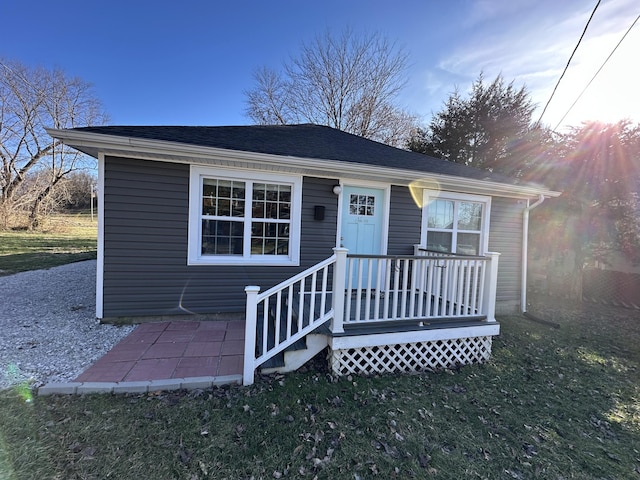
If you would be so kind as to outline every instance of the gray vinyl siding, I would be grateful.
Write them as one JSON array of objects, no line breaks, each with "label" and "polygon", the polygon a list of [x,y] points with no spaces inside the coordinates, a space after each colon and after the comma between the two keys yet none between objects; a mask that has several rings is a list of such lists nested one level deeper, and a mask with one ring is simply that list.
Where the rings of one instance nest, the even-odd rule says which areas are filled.
[{"label": "gray vinyl siding", "polygon": [[499,263],[497,296],[496,300],[498,304],[497,311],[504,312],[514,310],[520,305],[521,283],[522,240],[523,224],[523,210],[526,204],[521,200],[499,197],[493,197],[491,206],[489,250],[500,253]]},{"label": "gray vinyl siding", "polygon": [[[104,318],[166,315],[196,313],[218,313],[243,311],[245,302],[244,286],[257,284],[263,290],[332,255],[336,239],[337,198],[331,191],[337,180],[304,178],[303,187],[301,250],[301,263],[300,267],[210,266],[187,266],[189,165],[108,157],[105,161],[104,236],[104,299],[103,314]],[[325,207],[325,220],[314,220],[314,208],[317,204]]]},{"label": "gray vinyl siding", "polygon": [[[111,157],[105,160],[103,310],[104,318],[193,314],[212,314],[243,311],[245,303],[245,285],[258,285],[264,290],[329,257],[336,242],[337,209],[338,197],[332,193],[332,188],[339,180],[308,177],[303,178],[303,193],[301,243],[301,261],[299,267],[260,266],[187,266],[189,179],[189,165]],[[516,200],[494,197],[492,203],[489,250],[501,252],[498,283],[498,302],[508,306],[520,304],[522,212],[524,204]],[[388,243],[388,255],[412,254],[414,244],[420,243],[421,211],[415,203],[407,187],[393,186],[391,190]],[[325,220],[314,220],[315,206],[325,206]]]},{"label": "gray vinyl siding", "polygon": [[416,204],[410,192],[408,187],[392,186],[391,191],[389,224],[388,243],[387,253],[390,255],[413,255],[413,246],[420,243],[421,229],[421,210]]}]

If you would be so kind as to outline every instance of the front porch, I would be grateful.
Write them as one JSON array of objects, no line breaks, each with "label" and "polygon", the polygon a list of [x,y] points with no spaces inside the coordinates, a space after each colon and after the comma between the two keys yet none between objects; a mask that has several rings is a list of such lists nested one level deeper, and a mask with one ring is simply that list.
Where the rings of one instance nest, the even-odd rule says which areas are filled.
[{"label": "front porch", "polygon": [[499,325],[495,319],[495,304],[499,253],[490,253],[483,257],[444,254],[425,250],[416,245],[414,255],[400,256],[372,255],[349,255],[346,249],[336,248],[332,257],[261,294],[257,286],[247,286],[246,324],[243,381],[246,386],[254,382],[255,369],[262,367],[268,371],[291,371],[299,367],[324,348],[329,347],[329,365],[336,376],[354,373],[397,372],[412,371],[482,362],[491,356],[491,337],[499,333]]}]

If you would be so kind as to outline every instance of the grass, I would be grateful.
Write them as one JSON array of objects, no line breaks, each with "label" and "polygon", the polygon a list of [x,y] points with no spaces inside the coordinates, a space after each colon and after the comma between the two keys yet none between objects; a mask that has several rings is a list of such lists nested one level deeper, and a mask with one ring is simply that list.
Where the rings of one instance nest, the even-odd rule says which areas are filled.
[{"label": "grass", "polygon": [[501,318],[502,335],[494,340],[494,356],[487,364],[454,370],[409,375],[333,378],[320,363],[303,372],[260,379],[253,387],[226,387],[199,391],[115,396],[109,395],[34,397],[15,390],[0,392],[0,440],[6,451],[0,462],[7,470],[0,479],[46,478],[85,479],[121,478],[196,479],[302,478],[335,479],[395,478],[582,479],[640,479],[640,323],[637,312],[607,307],[544,301],[536,313],[560,325],[557,329],[516,316]]},{"label": "grass", "polygon": [[87,213],[66,214],[59,214],[48,218],[43,229],[38,231],[0,231],[0,276],[31,270],[49,268],[77,261],[92,259],[96,258],[97,223]]}]

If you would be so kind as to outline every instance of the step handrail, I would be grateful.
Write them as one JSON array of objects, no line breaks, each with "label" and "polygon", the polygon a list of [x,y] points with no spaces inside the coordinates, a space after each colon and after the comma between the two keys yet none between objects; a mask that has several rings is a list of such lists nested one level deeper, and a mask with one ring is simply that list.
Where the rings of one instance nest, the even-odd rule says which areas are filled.
[{"label": "step handrail", "polygon": [[[318,328],[334,316],[334,305],[330,298],[329,281],[333,282],[330,270],[336,263],[337,255],[335,254],[330,257],[296,275],[261,293],[259,286],[249,286],[244,289],[247,295],[243,382],[245,386],[253,383],[256,368]],[[261,322],[262,339],[257,336],[259,322]],[[269,347],[268,342],[271,332],[273,336],[273,345]],[[270,314],[273,314],[273,326],[270,325]],[[308,294],[309,304],[304,300]],[[284,331],[284,338],[280,338]]]}]

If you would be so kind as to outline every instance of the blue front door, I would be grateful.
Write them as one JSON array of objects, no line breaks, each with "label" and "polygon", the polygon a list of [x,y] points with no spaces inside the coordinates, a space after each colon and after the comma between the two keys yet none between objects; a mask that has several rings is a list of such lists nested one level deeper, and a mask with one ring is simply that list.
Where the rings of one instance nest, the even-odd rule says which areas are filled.
[{"label": "blue front door", "polygon": [[[348,249],[350,254],[371,254],[378,255],[383,253],[382,248],[385,209],[384,190],[375,188],[351,186],[344,186],[343,191],[341,232],[340,245]],[[364,272],[363,284],[366,284],[366,272]],[[352,286],[357,277],[352,276]]]}]

